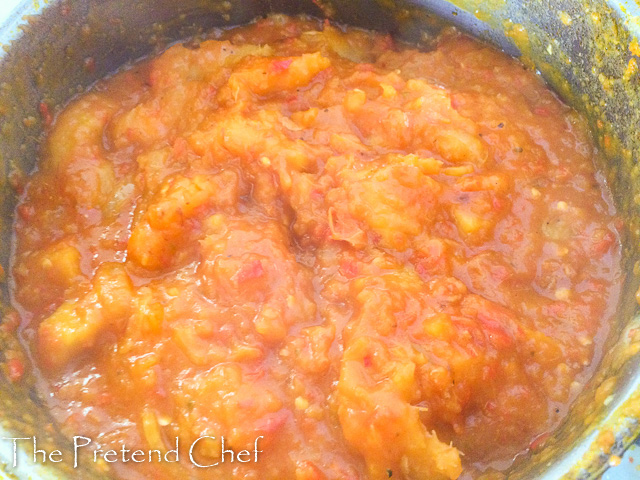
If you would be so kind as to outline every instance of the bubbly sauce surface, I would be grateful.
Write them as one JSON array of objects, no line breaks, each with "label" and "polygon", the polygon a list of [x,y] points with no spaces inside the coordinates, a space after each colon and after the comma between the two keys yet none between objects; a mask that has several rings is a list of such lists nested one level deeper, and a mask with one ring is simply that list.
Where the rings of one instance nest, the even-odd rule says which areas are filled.
[{"label": "bubbly sauce surface", "polygon": [[[37,171],[32,175],[17,210],[13,292],[49,407],[66,432],[93,438],[102,448],[166,451],[195,444],[193,459],[208,466],[220,461],[222,436],[227,449],[250,451],[250,462],[222,462],[213,469],[197,469],[182,450],[179,463],[151,461],[110,464],[121,479],[209,478],[259,480],[467,479],[488,468],[503,469],[557,426],[597,362],[620,291],[620,246],[615,209],[593,163],[597,154],[583,118],[561,103],[537,76],[507,56],[456,32],[443,33],[432,51],[423,52],[395,43],[391,37],[307,19],[277,16],[216,34],[197,45],[175,45],[159,56],[106,79],[62,110],[49,130]],[[260,458],[253,462],[253,450],[259,437]]]}]

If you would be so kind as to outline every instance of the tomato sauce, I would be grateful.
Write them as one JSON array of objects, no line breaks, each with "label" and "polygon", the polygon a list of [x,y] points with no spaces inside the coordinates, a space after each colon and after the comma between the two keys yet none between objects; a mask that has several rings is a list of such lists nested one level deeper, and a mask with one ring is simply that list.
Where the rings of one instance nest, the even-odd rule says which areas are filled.
[{"label": "tomato sauce", "polygon": [[343,28],[307,18],[273,16],[243,27],[213,33],[199,44],[179,44],[102,82],[58,113],[47,133],[37,171],[31,176],[16,213],[13,294],[49,407],[67,434],[91,437],[103,448],[173,449],[178,438],[202,465],[220,461],[222,436],[227,449],[252,451],[260,438],[258,462],[224,462],[212,470],[196,468],[183,454],[180,462],[110,463],[120,478],[197,478],[306,480],[451,479],[472,477],[488,468],[503,469],[556,427],[599,360],[620,287],[620,244],[611,197],[595,168],[596,151],[585,122],[518,61],[454,31],[443,32],[432,51],[419,51],[381,34]]}]

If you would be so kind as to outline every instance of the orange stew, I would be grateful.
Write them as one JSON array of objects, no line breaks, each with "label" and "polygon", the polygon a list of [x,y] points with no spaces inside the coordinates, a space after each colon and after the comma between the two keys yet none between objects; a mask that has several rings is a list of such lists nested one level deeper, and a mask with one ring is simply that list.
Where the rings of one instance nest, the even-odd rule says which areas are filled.
[{"label": "orange stew", "polygon": [[[536,75],[505,55],[454,31],[443,32],[432,51],[424,52],[396,43],[391,37],[302,18],[273,16],[245,27],[211,33],[210,40],[175,46],[102,82],[59,113],[45,140],[42,157],[17,209],[13,296],[23,318],[23,335],[33,353],[47,403],[67,434],[88,436],[101,448],[169,451],[180,444],[180,461],[108,462],[122,479],[212,478],[257,480],[470,479],[487,468],[504,469],[558,424],[595,365],[620,291],[620,246],[614,207],[594,164],[596,153],[584,120],[556,98]],[[223,445],[251,461],[220,461]]]}]

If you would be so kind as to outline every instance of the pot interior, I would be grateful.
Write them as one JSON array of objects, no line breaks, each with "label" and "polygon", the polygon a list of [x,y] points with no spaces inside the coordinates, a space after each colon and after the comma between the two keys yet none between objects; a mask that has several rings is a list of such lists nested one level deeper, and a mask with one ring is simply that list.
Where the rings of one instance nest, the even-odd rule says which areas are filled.
[{"label": "pot interior", "polygon": [[[427,46],[444,24],[452,23],[515,55],[522,55],[525,64],[537,68],[553,88],[568,102],[587,115],[606,160],[600,165],[627,227],[624,238],[624,270],[627,274],[621,302],[602,365],[576,403],[568,419],[540,451],[515,466],[508,478],[593,478],[605,468],[609,457],[590,446],[600,430],[612,429],[617,443],[609,453],[620,453],[637,436],[640,404],[637,400],[640,335],[635,333],[636,292],[640,239],[640,183],[637,179],[640,169],[634,162],[640,151],[640,140],[635,130],[640,121],[637,80],[632,71],[633,56],[629,49],[635,38],[617,3],[559,0],[553,10],[545,4],[507,0],[503,2],[477,2],[341,0],[332,1],[280,0],[164,0],[128,2],[116,0],[59,1],[53,1],[24,23],[22,34],[7,48],[0,69],[0,156],[2,168],[0,195],[0,262],[8,273],[11,250],[12,220],[16,194],[10,186],[15,176],[31,172],[37,156],[42,127],[41,103],[53,110],[106,75],[135,60],[161,50],[179,39],[202,35],[212,28],[244,23],[268,13],[306,13],[357,26],[389,32],[405,40]],[[0,418],[13,420],[5,423],[8,430],[29,436],[42,431],[41,437],[57,447],[67,443],[53,430],[43,431],[50,421],[29,381],[17,388],[0,375]],[[62,466],[75,478],[96,478],[97,472]],[[0,336],[2,351],[14,344],[16,339],[4,334]],[[9,302],[8,287],[4,282],[1,301],[5,309]],[[31,11],[30,2],[24,2],[21,12]],[[16,34],[5,26],[4,39]]]}]

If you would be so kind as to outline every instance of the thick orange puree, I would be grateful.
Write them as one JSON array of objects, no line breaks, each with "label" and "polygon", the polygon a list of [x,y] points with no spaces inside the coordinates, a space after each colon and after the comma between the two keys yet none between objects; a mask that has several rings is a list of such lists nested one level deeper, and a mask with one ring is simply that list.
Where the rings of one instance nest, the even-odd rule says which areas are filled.
[{"label": "thick orange puree", "polygon": [[[465,36],[450,32],[442,35],[433,51],[422,52],[395,43],[390,37],[306,19],[275,16],[244,27],[216,33],[198,45],[178,45],[103,82],[62,110],[48,133],[40,162],[17,209],[14,294],[52,412],[68,434],[89,436],[103,448],[170,449],[194,444],[193,459],[214,469],[197,469],[182,450],[179,463],[153,461],[110,464],[120,478],[211,478],[256,480],[457,479],[490,467],[503,468],[559,423],[597,361],[618,298],[620,249],[615,213],[592,160],[597,155],[584,122],[517,61]],[[249,451],[251,462],[220,462],[222,436],[228,449]],[[257,438],[260,457],[252,458]]]}]

